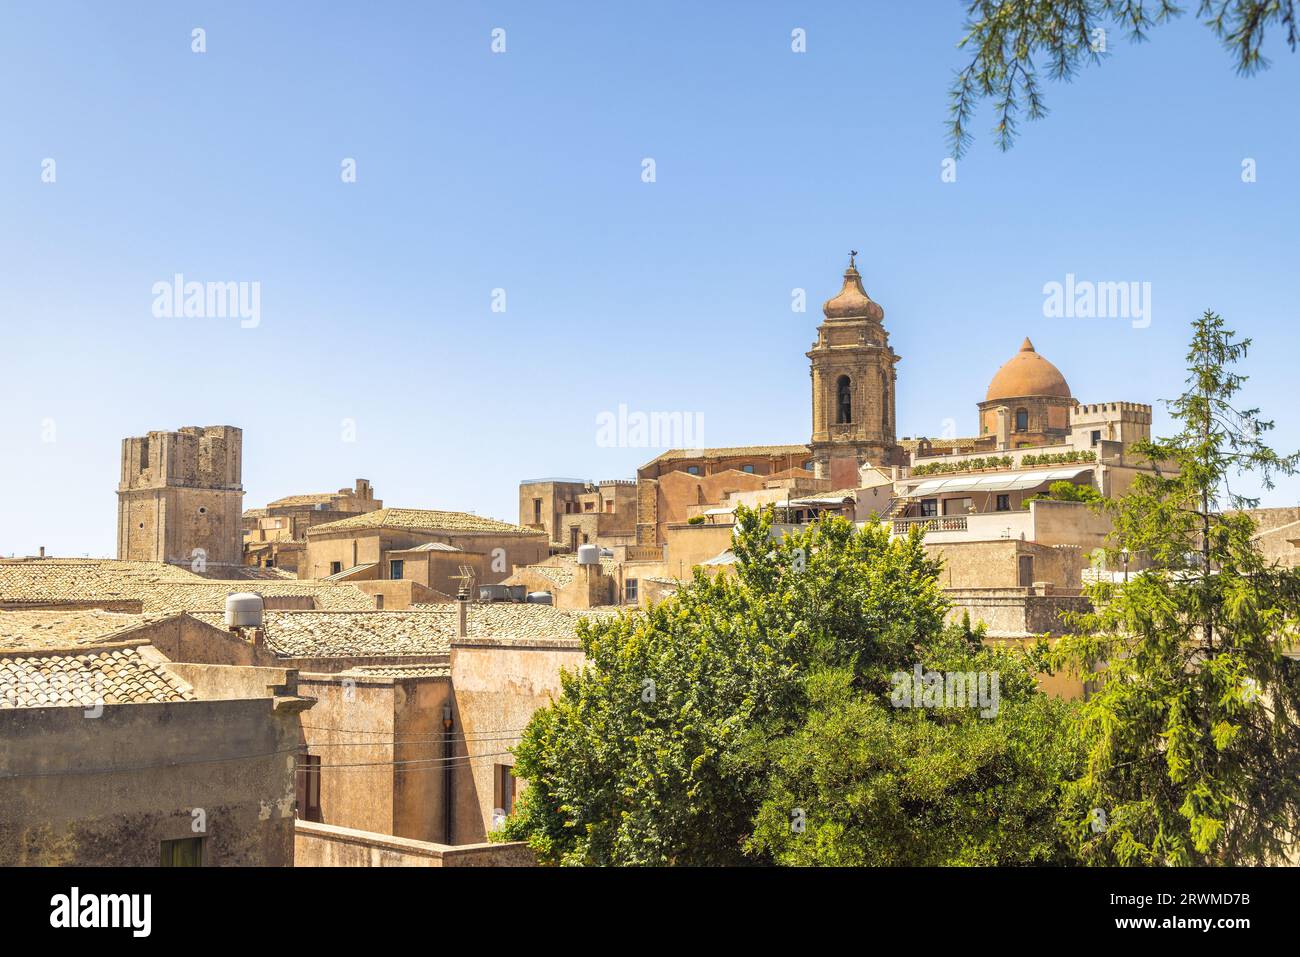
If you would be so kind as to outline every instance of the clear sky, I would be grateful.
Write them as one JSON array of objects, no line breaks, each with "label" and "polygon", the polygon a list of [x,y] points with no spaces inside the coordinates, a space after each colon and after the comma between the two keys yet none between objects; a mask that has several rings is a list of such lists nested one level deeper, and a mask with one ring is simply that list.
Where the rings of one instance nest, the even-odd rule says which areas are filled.
[{"label": "clear sky", "polygon": [[[601,447],[596,416],[617,409],[700,413],[707,445],[807,442],[811,425],[806,352],[852,247],[898,353],[899,435],[970,434],[989,379],[1026,336],[1061,368],[1079,400],[1157,402],[1180,392],[1189,321],[1210,306],[1255,342],[1247,399],[1278,420],[1275,447],[1300,447],[1296,394],[1300,193],[1299,58],[1271,37],[1272,70],[1240,79],[1209,31],[1189,15],[1138,47],[1112,36],[1110,61],[1067,84],[1046,84],[1050,113],[1004,155],[991,142],[987,110],[954,184],[941,181],[947,84],[960,63],[961,6],[951,2],[463,3],[13,3],[0,11],[0,449],[0,554],[113,555],[121,438],[184,425],[232,424],[243,428],[245,507],[288,494],[334,490],[366,476],[389,506],[455,508],[517,521],[517,482],[536,476],[630,477],[657,449]],[[1151,282],[1151,322],[1044,317],[1043,285],[1078,280]],[[153,286],[180,273],[188,280],[260,283],[260,320],[155,317]],[[1284,483],[1264,503],[1296,505],[1300,484]],[[792,289],[807,289],[808,312],[791,311]],[[791,52],[792,29],[806,30],[807,53]],[[191,52],[193,28],[206,30],[206,53]],[[505,29],[506,53],[492,53],[492,29]],[[1256,160],[1257,182],[1241,182],[1244,158]],[[356,160],[356,183],[341,181],[344,159]],[[656,182],[642,182],[643,158],[654,159]],[[55,160],[55,183],[41,182],[45,159]]]}]

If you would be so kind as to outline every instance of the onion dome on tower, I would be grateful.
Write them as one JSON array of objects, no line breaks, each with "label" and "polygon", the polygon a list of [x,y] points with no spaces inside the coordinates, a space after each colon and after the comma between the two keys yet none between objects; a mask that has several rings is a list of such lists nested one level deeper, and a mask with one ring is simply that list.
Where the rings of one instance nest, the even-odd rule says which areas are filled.
[{"label": "onion dome on tower", "polygon": [[824,303],[823,310],[825,316],[828,320],[847,319],[868,319],[881,323],[884,313],[883,308],[869,297],[862,284],[861,277],[855,266],[855,255],[851,254],[850,263],[844,274],[842,289],[837,295]]}]

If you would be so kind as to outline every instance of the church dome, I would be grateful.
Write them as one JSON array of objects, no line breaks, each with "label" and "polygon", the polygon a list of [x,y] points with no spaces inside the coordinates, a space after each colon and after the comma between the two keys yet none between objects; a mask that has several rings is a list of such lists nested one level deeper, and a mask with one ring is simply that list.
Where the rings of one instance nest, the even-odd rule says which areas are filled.
[{"label": "church dome", "polygon": [[841,291],[834,297],[824,303],[823,310],[826,319],[870,319],[878,322],[883,320],[884,309],[869,297],[863,288],[860,275],[855,267],[854,256],[851,255],[849,267],[844,274],[844,281]]},{"label": "church dome", "polygon": [[1072,397],[1069,386],[1060,371],[1050,362],[1036,352],[1031,341],[1026,337],[1019,352],[1003,365],[994,376],[987,391],[986,401],[1037,396]]}]

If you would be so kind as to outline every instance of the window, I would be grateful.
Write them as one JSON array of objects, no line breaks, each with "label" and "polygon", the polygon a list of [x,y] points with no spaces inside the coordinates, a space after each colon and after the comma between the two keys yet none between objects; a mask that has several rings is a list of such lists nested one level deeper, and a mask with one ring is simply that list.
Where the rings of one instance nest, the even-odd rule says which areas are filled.
[{"label": "window", "polygon": [[322,822],[320,797],[321,759],[318,755],[305,754],[300,756],[298,771],[298,806],[300,819],[318,823]]},{"label": "window", "polygon": [[996,511],[1010,511],[1010,498],[1009,494],[998,494],[996,497]]},{"label": "window", "polygon": [[922,499],[920,505],[920,514],[924,517],[930,517],[937,516],[938,512],[938,500],[933,498]]},{"label": "window", "polygon": [[614,500],[607,500],[604,504],[606,513],[614,513]]},{"label": "window", "polygon": [[594,511],[594,503],[590,502],[583,503],[583,508],[584,512],[590,512]]},{"label": "window", "polygon": [[381,594],[376,594],[375,599],[375,610],[383,610],[384,606],[384,596]]},{"label": "window", "polygon": [[581,537],[582,537],[582,544],[586,544],[589,543],[589,537],[587,533],[583,533]]},{"label": "window", "polygon": [[342,563],[338,561],[330,562],[330,575],[341,573],[342,569]]},{"label": "window", "polygon": [[505,815],[512,813],[514,801],[517,789],[517,784],[511,765],[496,765],[494,769],[494,809],[500,811]]},{"label": "window", "polygon": [[202,865],[203,837],[193,837],[173,840],[165,840],[160,842],[160,867],[198,867]]},{"label": "window", "polygon": [[695,475],[699,475],[699,470],[698,466],[689,466],[687,470],[688,474]]},{"label": "window", "polygon": [[1091,433],[1091,445],[1095,446],[1099,445],[1101,438],[1101,430],[1093,430]]},{"label": "window", "polygon": [[809,471],[813,471],[814,467],[814,463],[813,460],[809,460],[803,463],[803,469]]},{"label": "window", "polygon": [[572,514],[573,510],[573,502],[565,502],[565,514]]},{"label": "window", "polygon": [[851,379],[846,375],[842,375],[837,379],[836,392],[836,424],[852,424],[852,418]]},{"label": "window", "polygon": [[1028,431],[1028,413],[1026,409],[1021,408],[1016,410],[1015,417],[1015,431],[1020,432]]},{"label": "window", "polygon": [[754,466],[751,464],[746,464],[742,465],[742,472],[753,474],[754,472]]},{"label": "window", "polygon": [[533,503],[533,508],[534,524],[541,524],[542,500],[541,498],[534,498]]},{"label": "window", "polygon": [[625,594],[625,601],[628,603],[636,603],[638,600],[638,579],[627,579],[624,584]]},{"label": "window", "polygon": [[390,579],[395,580],[402,580],[404,571],[404,560],[390,560]]}]

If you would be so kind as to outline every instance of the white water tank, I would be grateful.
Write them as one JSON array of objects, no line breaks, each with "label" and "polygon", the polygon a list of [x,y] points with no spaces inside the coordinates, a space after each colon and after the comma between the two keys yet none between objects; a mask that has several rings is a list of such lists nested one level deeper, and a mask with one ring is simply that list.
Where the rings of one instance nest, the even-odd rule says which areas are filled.
[{"label": "white water tank", "polygon": [[589,544],[579,546],[577,554],[577,561],[579,565],[600,565],[601,550],[599,545]]},{"label": "white water tank", "polygon": [[526,598],[526,603],[549,605],[553,605],[553,599],[550,592],[541,591],[539,592],[529,592]]},{"label": "white water tank", "polygon": [[225,604],[225,623],[227,627],[261,627],[263,618],[263,600],[261,596],[255,593],[246,592],[228,594]]}]

